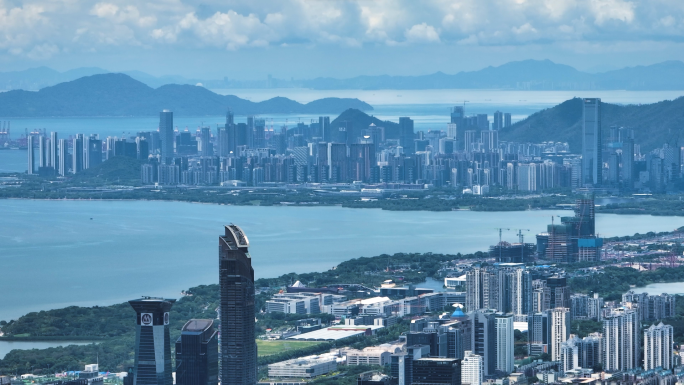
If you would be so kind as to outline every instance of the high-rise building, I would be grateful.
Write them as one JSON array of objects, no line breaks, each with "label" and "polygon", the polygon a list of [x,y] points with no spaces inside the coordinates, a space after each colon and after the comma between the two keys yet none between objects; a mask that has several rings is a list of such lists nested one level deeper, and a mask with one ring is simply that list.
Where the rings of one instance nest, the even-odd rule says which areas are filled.
[{"label": "high-rise building", "polygon": [[173,112],[169,110],[163,110],[160,114],[159,130],[161,142],[161,163],[166,164],[171,164],[171,161],[174,155],[174,146],[175,136],[173,122]]},{"label": "high-rise building", "polygon": [[132,385],[173,385],[171,347],[169,328],[169,312],[176,299],[168,299],[144,297],[139,299],[128,301],[136,312],[136,321],[135,365],[134,363]]},{"label": "high-rise building", "polygon": [[77,134],[72,141],[72,168],[71,173],[75,174],[83,170],[83,165],[84,149],[83,144],[84,139],[83,138],[83,134]]},{"label": "high-rise building", "polygon": [[514,369],[514,327],[513,323],[514,319],[512,314],[497,313],[495,317],[496,337],[496,370],[506,373],[511,373]]},{"label": "high-rise building", "polygon": [[583,101],[583,112],[582,161],[582,175],[583,185],[597,186],[601,184],[602,180],[602,169],[603,165],[602,160],[601,115],[601,99],[597,98],[585,98]]},{"label": "high-rise building", "polygon": [[673,369],[673,327],[669,325],[664,325],[662,322],[657,325],[652,325],[644,331],[644,370],[651,370],[659,367],[666,370]]},{"label": "high-rise building", "polygon": [[414,131],[414,121],[408,117],[400,117],[399,120],[400,144],[404,149],[405,153],[413,152],[414,146],[414,142],[413,144],[415,134]]},{"label": "high-rise building", "polygon": [[528,316],[528,352],[530,356],[537,356],[545,353],[549,353],[549,325],[548,318],[549,316],[547,312],[538,312]]},{"label": "high-rise building", "polygon": [[221,357],[221,369],[220,380],[222,384],[238,384],[251,385],[257,383],[257,348],[255,340],[255,300],[254,271],[251,264],[251,257],[248,250],[249,242],[243,231],[237,225],[226,225],[224,236],[219,237],[219,266],[221,337],[220,347]]},{"label": "high-rise building", "polygon": [[38,154],[38,164],[39,168],[42,168],[47,167],[48,163],[47,148],[47,138],[44,136],[40,135],[39,137],[38,135],[38,147],[39,145]]},{"label": "high-rise building", "polygon": [[511,113],[504,113],[504,120],[503,127],[510,127],[512,124]]},{"label": "high-rise building", "polygon": [[333,133],[332,135],[330,124],[330,117],[328,116],[320,116],[319,119],[319,126],[321,131],[321,135],[324,142],[330,142],[334,140]]},{"label": "high-rise building", "polygon": [[499,111],[496,111],[493,116],[493,120],[492,127],[493,130],[499,130],[503,128],[503,113]]},{"label": "high-rise building", "polygon": [[35,145],[36,139],[35,135],[30,135],[27,137],[28,167],[27,173],[30,175],[35,174],[37,170],[36,171],[35,162],[35,151],[34,147]]},{"label": "high-rise building", "polygon": [[603,369],[609,372],[630,370],[637,368],[640,362],[640,345],[639,341],[640,321],[638,317],[638,313],[633,309],[622,307],[614,310],[611,314],[607,315],[603,322]]},{"label": "high-rise building", "polygon": [[458,127],[456,123],[448,123],[447,126],[447,138],[454,140],[458,139],[457,138],[458,132]]},{"label": "high-rise building", "polygon": [[60,176],[65,176],[68,171],[68,166],[69,162],[67,161],[68,155],[68,149],[67,140],[63,139],[59,139],[59,166],[57,171]]},{"label": "high-rise building", "polygon": [[481,311],[479,310],[468,313],[472,326],[471,341],[470,345],[473,353],[482,357],[483,361],[483,370],[485,376],[493,375],[497,366],[496,342],[497,336],[495,322],[496,315],[494,311]]},{"label": "high-rise building", "polygon": [[474,354],[470,351],[466,351],[464,357],[462,361],[461,372],[461,384],[466,385],[466,384],[473,385],[481,385],[484,378],[483,365],[483,361],[481,356]]},{"label": "high-rise building", "polygon": [[85,138],[85,149],[84,153],[85,157],[84,162],[84,168],[87,169],[94,167],[102,163],[102,141],[98,139],[97,135],[93,135]]},{"label": "high-rise building", "polygon": [[567,340],[569,336],[570,325],[569,312],[567,308],[556,308],[548,310],[549,334],[549,352],[552,361],[559,361],[561,358],[561,345]]},{"label": "high-rise building", "polygon": [[54,169],[56,173],[59,171],[61,159],[60,159],[58,151],[58,146],[59,142],[58,137],[58,132],[51,132],[50,145],[51,149],[50,153],[51,157],[50,164]]},{"label": "high-rise building", "polygon": [[192,319],[183,326],[180,336],[176,343],[176,385],[218,385],[218,331],[214,328],[213,320],[207,319]]},{"label": "high-rise building", "polygon": [[462,127],[465,127],[464,122],[465,114],[464,107],[462,106],[454,106],[450,115],[450,123],[456,124],[458,128]]},{"label": "high-rise building", "polygon": [[200,155],[204,157],[208,157],[213,156],[213,146],[211,142],[211,131],[210,127],[202,127],[200,130],[200,144],[201,148]]}]

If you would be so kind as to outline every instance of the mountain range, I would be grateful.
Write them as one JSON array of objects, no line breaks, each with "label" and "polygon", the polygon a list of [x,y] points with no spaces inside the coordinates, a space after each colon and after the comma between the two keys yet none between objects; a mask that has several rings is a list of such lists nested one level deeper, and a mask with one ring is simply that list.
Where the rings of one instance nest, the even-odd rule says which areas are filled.
[{"label": "mountain range", "polygon": [[164,109],[169,109],[181,115],[224,115],[229,107],[236,115],[276,113],[328,113],[337,114],[349,108],[368,111],[374,109],[370,105],[357,99],[325,98],[302,104],[287,98],[279,97],[260,102],[253,102],[231,95],[219,95],[201,86],[169,84],[157,88],[153,88],[124,74],[111,73],[88,76],[35,91],[15,90],[0,93],[0,116],[8,117],[85,116],[152,116]]},{"label": "mountain range", "polygon": [[[662,146],[666,143],[675,146],[681,144],[684,139],[684,96],[671,101],[667,100],[651,104],[624,106],[606,103],[601,103],[602,135],[606,144],[611,126],[630,128],[634,130],[635,144],[640,145],[642,153]],[[499,131],[499,140],[538,143],[545,141],[568,142],[572,152],[580,153],[582,144],[582,98],[573,98],[553,107],[534,113],[525,119]],[[332,122],[331,126],[335,129],[345,121],[351,121],[354,127],[366,128],[372,123],[385,128],[386,137],[392,139],[399,138],[399,126],[396,122],[380,120],[359,110],[350,109],[345,111]]]},{"label": "mountain range", "polygon": [[[651,104],[633,105],[618,105],[606,103],[601,103],[601,115],[602,135],[606,143],[609,133],[609,127],[614,126],[634,129],[635,143],[641,146],[642,153],[667,144],[674,145],[682,144],[684,139],[684,97],[680,97],[674,100],[666,100]],[[582,128],[582,98],[573,98],[553,107],[535,113],[523,120],[501,130],[499,134],[499,140],[530,142],[540,142],[545,141],[568,142],[572,152],[581,152],[582,140],[581,136]]]},{"label": "mountain range", "polygon": [[[511,62],[495,67],[490,66],[480,70],[450,74],[439,72],[433,74],[416,76],[361,76],[344,79],[325,77],[300,80],[287,80],[271,78],[267,80],[205,79],[190,79],[180,76],[170,76],[156,77],[140,71],[122,71],[127,75],[154,88],[160,87],[169,83],[196,85],[200,84],[209,89],[250,88],[288,88],[295,87],[325,90],[346,89],[502,89],[525,90],[684,90],[684,63],[680,61],[668,61],[646,66],[629,67],[598,73],[582,72],[570,66],[556,63],[549,60],[525,60]],[[22,71],[0,72],[0,90],[22,89],[36,90],[89,75],[111,73],[103,68],[79,68],[64,72],[59,72],[46,67],[40,67]]]}]

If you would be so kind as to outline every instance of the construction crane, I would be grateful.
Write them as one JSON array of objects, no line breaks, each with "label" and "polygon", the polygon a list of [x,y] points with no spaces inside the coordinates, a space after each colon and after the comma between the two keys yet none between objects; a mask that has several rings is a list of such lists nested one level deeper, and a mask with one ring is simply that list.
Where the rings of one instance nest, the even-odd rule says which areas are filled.
[{"label": "construction crane", "polygon": [[525,247],[524,244],[524,234],[521,232],[526,231],[532,231],[528,229],[518,229],[518,235],[521,246],[521,261],[524,261],[524,251]]},{"label": "construction crane", "polygon": [[499,233],[499,242],[497,246],[498,246],[499,250],[499,261],[501,261],[502,255],[502,231],[505,230],[509,231],[512,229],[506,228],[497,228],[497,229]]}]

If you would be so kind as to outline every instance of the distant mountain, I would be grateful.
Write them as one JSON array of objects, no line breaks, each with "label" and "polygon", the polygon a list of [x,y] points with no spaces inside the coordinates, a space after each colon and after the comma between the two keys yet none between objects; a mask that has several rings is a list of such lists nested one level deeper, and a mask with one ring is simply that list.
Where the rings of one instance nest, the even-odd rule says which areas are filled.
[{"label": "distant mountain", "polygon": [[[603,103],[601,107],[602,133],[606,140],[609,134],[609,127],[614,125],[620,127],[632,128],[635,132],[635,143],[641,145],[642,151],[648,151],[667,143],[673,144],[678,142],[684,145],[684,96],[671,101],[663,101],[651,104],[625,106]],[[539,142],[544,141],[552,141],[569,142],[572,151],[577,152],[581,151],[582,113],[582,99],[575,98],[566,101],[554,107],[540,111],[517,123],[508,128],[502,129],[499,134],[500,140]]]},{"label": "distant mountain", "polygon": [[73,69],[68,71],[62,72],[46,67],[38,67],[20,71],[4,72],[0,72],[0,91],[5,90],[17,89],[36,90],[64,82],[74,80],[81,77],[107,73],[110,71],[95,67],[88,67]]},{"label": "distant mountain", "polygon": [[388,139],[395,139],[399,138],[399,127],[398,123],[387,121],[383,121],[370,115],[369,115],[358,109],[350,108],[341,113],[340,115],[331,122],[331,128],[333,132],[337,130],[345,123],[342,122],[351,122],[354,128],[355,132],[360,132],[361,129],[368,128],[371,124],[375,124],[376,126],[385,128],[385,137]]},{"label": "distant mountain", "polygon": [[164,109],[170,109],[180,115],[223,115],[229,107],[237,114],[296,113],[339,113],[349,108],[354,108],[367,111],[374,109],[370,105],[357,99],[327,98],[304,104],[285,98],[274,98],[257,103],[242,99],[232,95],[219,95],[199,86],[169,84],[154,89],[124,74],[113,74],[109,73],[90,76],[44,88],[36,92],[32,91],[16,90],[0,93],[0,116],[7,117],[74,116],[152,116]]},{"label": "distant mountain", "polygon": [[319,78],[302,81],[304,87],[316,89],[506,89],[529,90],[586,90],[590,89],[621,90],[684,90],[684,63],[680,61],[670,61],[647,66],[630,67],[617,70],[593,74],[579,71],[570,66],[554,63],[549,60],[526,60],[507,63],[498,67],[488,67],[478,71],[462,72],[452,75],[439,72],[433,74],[420,76],[361,76],[347,79]]}]

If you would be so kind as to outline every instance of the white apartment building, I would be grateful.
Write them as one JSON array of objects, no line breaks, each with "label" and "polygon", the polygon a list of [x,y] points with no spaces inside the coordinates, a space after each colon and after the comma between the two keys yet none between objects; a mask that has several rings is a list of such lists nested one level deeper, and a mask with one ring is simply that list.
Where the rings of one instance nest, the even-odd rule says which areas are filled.
[{"label": "white apartment building", "polygon": [[484,378],[484,369],[482,357],[480,355],[474,354],[470,351],[465,351],[461,369],[461,382],[463,385],[467,384],[472,385],[481,385]]},{"label": "white apartment building", "polygon": [[673,369],[673,327],[669,325],[665,325],[661,322],[657,325],[652,325],[644,331],[644,370],[650,370],[659,367],[668,370]]}]

